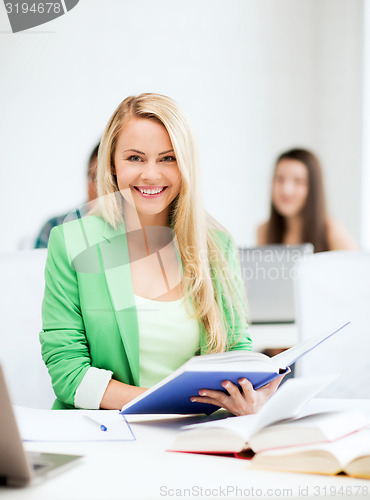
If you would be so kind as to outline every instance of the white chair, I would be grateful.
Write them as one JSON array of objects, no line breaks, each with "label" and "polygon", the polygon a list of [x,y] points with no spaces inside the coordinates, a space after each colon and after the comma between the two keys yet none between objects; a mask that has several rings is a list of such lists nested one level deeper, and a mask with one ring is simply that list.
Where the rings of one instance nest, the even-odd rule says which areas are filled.
[{"label": "white chair", "polygon": [[363,252],[338,251],[319,253],[305,259],[300,263],[298,277],[296,281],[296,302],[297,320],[300,339],[306,339],[322,331],[330,331],[350,320],[350,325],[308,354],[296,363],[296,375],[301,376],[318,374],[339,373],[339,378],[320,395],[328,397],[370,398],[370,254]]},{"label": "white chair", "polygon": [[44,289],[44,270],[47,250],[22,250],[7,254],[0,254],[0,361],[4,370],[13,404],[38,408],[50,408],[55,397],[51,385],[51,380],[41,357],[41,349],[38,335],[41,329],[41,306]]}]

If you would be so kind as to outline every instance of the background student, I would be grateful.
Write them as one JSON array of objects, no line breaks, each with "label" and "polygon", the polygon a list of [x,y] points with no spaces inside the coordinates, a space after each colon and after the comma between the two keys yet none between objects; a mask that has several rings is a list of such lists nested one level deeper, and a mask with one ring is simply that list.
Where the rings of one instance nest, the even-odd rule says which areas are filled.
[{"label": "background student", "polygon": [[[200,175],[191,127],[183,111],[172,99],[156,94],[143,94],[137,97],[129,97],[120,104],[107,124],[99,150],[97,183],[99,196],[93,215],[55,227],[50,237],[45,275],[45,292],[43,304],[43,330],[40,334],[43,358],[48,368],[57,398],[53,408],[93,408],[118,409],[172,372],[197,353],[218,352],[235,349],[251,349],[251,341],[247,334],[244,294],[236,248],[230,236],[218,223],[205,213],[199,188]],[[281,378],[255,391],[247,379],[240,380],[241,389],[227,380],[222,384],[227,393],[205,389],[191,401],[210,403],[224,408],[237,415],[255,412],[277,388]]]},{"label": "background student", "polygon": [[328,216],[326,206],[321,167],[317,156],[308,150],[302,149],[293,149],[281,154],[276,161],[272,184],[271,207],[269,220],[258,228],[257,239],[259,245],[263,245],[276,243],[289,244],[312,243],[316,252],[332,250],[352,250],[357,249],[356,243],[343,226],[338,222]]},{"label": "background student", "polygon": [[94,148],[89,157],[87,173],[87,197],[88,203],[83,205],[81,209],[50,218],[44,225],[40,231],[35,243],[35,248],[47,248],[51,230],[55,227],[63,223],[67,219],[78,218],[78,215],[83,216],[85,215],[85,210],[91,208],[93,202],[97,197],[96,175],[97,167],[97,162],[99,143]]}]

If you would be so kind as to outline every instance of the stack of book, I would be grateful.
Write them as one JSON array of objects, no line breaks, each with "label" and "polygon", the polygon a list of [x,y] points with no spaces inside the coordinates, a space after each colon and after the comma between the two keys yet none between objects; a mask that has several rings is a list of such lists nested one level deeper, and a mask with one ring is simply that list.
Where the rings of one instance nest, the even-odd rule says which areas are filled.
[{"label": "stack of book", "polygon": [[370,478],[370,419],[358,411],[327,411],[310,414],[304,413],[304,405],[329,382],[323,378],[289,379],[267,402],[257,414],[238,417],[231,417],[183,427],[169,451],[226,455],[235,456],[239,458],[252,458],[249,467],[283,471],[328,474],[336,474],[343,472],[349,475],[362,478]]},{"label": "stack of book", "polygon": [[[370,479],[370,427],[363,427],[360,421],[351,412],[338,412],[338,414],[318,416],[316,420],[312,419],[313,429],[318,430],[324,424],[329,432],[317,435],[306,433],[305,428],[301,426],[302,434],[308,438],[298,440],[290,446],[285,445],[274,448],[266,447],[255,454],[251,462],[251,467],[283,471],[336,475],[340,473],[359,478]],[[301,422],[297,420],[297,430]],[[332,434],[331,430],[338,431]],[[309,422],[308,416],[305,423]]]}]

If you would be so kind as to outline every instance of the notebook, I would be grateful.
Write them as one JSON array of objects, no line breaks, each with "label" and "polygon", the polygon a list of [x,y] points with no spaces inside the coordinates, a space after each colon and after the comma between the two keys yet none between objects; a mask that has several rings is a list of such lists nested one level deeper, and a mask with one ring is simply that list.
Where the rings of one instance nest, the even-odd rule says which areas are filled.
[{"label": "notebook", "polygon": [[248,312],[249,322],[253,324],[288,323],[295,323],[294,294],[294,282],[298,277],[299,269],[297,265],[301,259],[313,253],[313,246],[310,244],[294,245],[269,245],[257,247],[240,248],[239,251],[243,282],[247,292]]},{"label": "notebook", "polygon": [[24,486],[32,482],[45,478],[52,473],[61,471],[71,465],[77,463],[82,456],[72,455],[32,452],[25,452],[21,439],[7,388],[3,371],[0,364],[0,484],[10,486]]}]

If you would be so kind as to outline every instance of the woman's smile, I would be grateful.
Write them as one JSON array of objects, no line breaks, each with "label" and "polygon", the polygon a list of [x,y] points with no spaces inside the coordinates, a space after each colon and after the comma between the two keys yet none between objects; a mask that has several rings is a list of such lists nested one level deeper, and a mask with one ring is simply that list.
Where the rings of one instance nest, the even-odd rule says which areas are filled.
[{"label": "woman's smile", "polygon": [[149,199],[157,198],[161,196],[167,188],[167,186],[133,186],[136,191],[143,197]]}]

